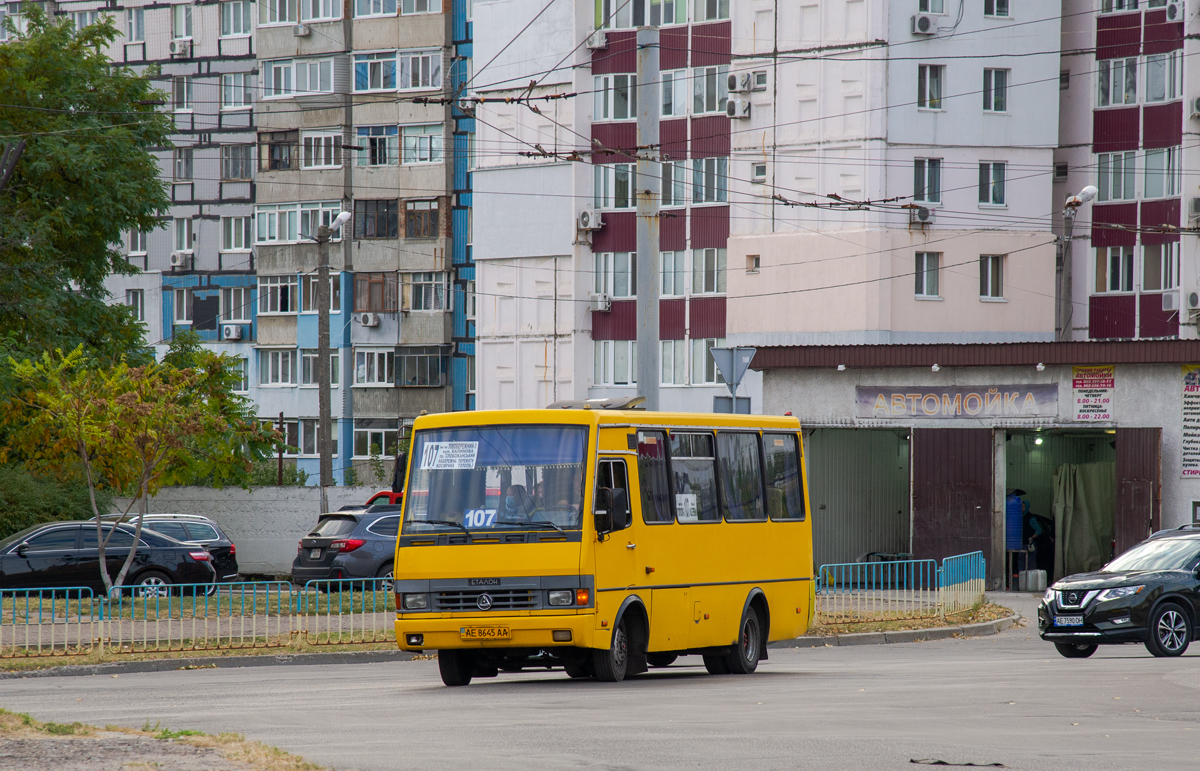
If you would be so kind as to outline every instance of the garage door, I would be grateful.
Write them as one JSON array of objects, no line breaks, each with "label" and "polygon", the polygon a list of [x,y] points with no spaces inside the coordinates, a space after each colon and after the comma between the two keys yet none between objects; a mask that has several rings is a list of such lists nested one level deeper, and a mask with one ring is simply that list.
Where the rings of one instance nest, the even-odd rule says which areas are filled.
[{"label": "garage door", "polygon": [[[944,557],[978,551],[990,558],[992,541],[991,510],[993,475],[993,442],[991,429],[913,429],[911,444],[913,484],[912,490],[913,550],[915,558],[931,558],[940,560]],[[989,575],[1000,570],[1000,566],[992,566],[989,558]]]},{"label": "garage door", "polygon": [[1161,465],[1160,458],[1161,428],[1118,428],[1116,435],[1116,498],[1114,516],[1115,553],[1119,554],[1143,540],[1152,532],[1161,528],[1160,477]]}]

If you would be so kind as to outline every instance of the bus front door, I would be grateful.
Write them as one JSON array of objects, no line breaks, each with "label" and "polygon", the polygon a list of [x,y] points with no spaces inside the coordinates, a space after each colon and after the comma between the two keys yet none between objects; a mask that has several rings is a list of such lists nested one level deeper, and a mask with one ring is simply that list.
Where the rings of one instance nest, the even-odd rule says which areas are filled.
[{"label": "bus front door", "polygon": [[[634,587],[644,583],[643,560],[639,550],[638,537],[640,533],[639,524],[631,512],[628,527],[609,533],[595,543],[596,591],[597,623],[606,622],[605,629],[611,629],[617,612],[627,596],[635,592]],[[628,469],[624,457],[600,457],[596,488],[607,487],[626,491],[626,500],[631,502],[634,491],[630,486]],[[649,602],[649,595],[642,600]]]}]

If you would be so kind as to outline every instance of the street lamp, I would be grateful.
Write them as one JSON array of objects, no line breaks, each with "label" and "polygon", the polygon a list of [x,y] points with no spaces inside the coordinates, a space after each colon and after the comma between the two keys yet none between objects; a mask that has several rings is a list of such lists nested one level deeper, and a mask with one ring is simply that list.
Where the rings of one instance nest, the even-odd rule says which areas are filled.
[{"label": "street lamp", "polygon": [[333,479],[331,443],[330,336],[330,272],[328,246],[332,234],[340,230],[353,216],[350,212],[343,211],[328,225],[319,225],[316,234],[310,237],[318,246],[318,281],[316,301],[318,309],[318,336],[317,369],[319,410],[317,447],[319,456],[319,481],[321,513],[328,511],[327,487],[331,484]]},{"label": "street lamp", "polygon": [[1058,269],[1059,277],[1057,339],[1061,341],[1071,340],[1071,328],[1073,312],[1073,300],[1071,242],[1076,216],[1080,207],[1085,203],[1093,200],[1099,192],[1095,186],[1087,185],[1078,194],[1068,197],[1065,202],[1062,213],[1064,224],[1064,236],[1059,240],[1058,259]]}]

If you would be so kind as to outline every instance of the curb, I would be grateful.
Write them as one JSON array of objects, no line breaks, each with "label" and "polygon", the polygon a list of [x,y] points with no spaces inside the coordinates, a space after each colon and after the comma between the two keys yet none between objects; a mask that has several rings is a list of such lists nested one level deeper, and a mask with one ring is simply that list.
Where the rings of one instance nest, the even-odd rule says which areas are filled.
[{"label": "curb", "polygon": [[104,675],[172,671],[190,668],[205,669],[244,668],[250,667],[372,663],[414,660],[419,654],[398,650],[386,651],[357,651],[318,653],[213,657],[193,657],[171,658],[86,665],[65,665],[21,672],[0,672],[0,680],[6,680],[41,677]]},{"label": "curb", "polygon": [[768,648],[815,648],[833,646],[846,646],[900,643],[948,639],[956,637],[987,636],[994,635],[1013,626],[1022,616],[1018,613],[994,621],[951,627],[938,627],[926,629],[889,632],[872,632],[825,636],[801,637],[791,640],[769,643]]}]

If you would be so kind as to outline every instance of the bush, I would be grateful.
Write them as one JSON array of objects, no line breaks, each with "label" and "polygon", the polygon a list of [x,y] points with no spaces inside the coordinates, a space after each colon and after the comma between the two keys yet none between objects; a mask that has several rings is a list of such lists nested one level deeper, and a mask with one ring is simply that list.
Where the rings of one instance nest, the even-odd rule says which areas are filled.
[{"label": "bush", "polygon": [[[252,487],[275,486],[279,485],[278,466],[278,461],[274,459],[266,459],[254,462],[250,476],[249,483]],[[309,476],[307,472],[297,468],[294,462],[285,462],[283,468],[283,486],[305,486]]]},{"label": "bush", "polygon": [[[93,517],[86,481],[79,477],[64,477],[35,476],[21,466],[0,466],[0,538],[40,523],[63,520],[83,520]],[[112,497],[111,492],[98,490],[96,494],[99,510],[104,513],[111,511]]]}]

